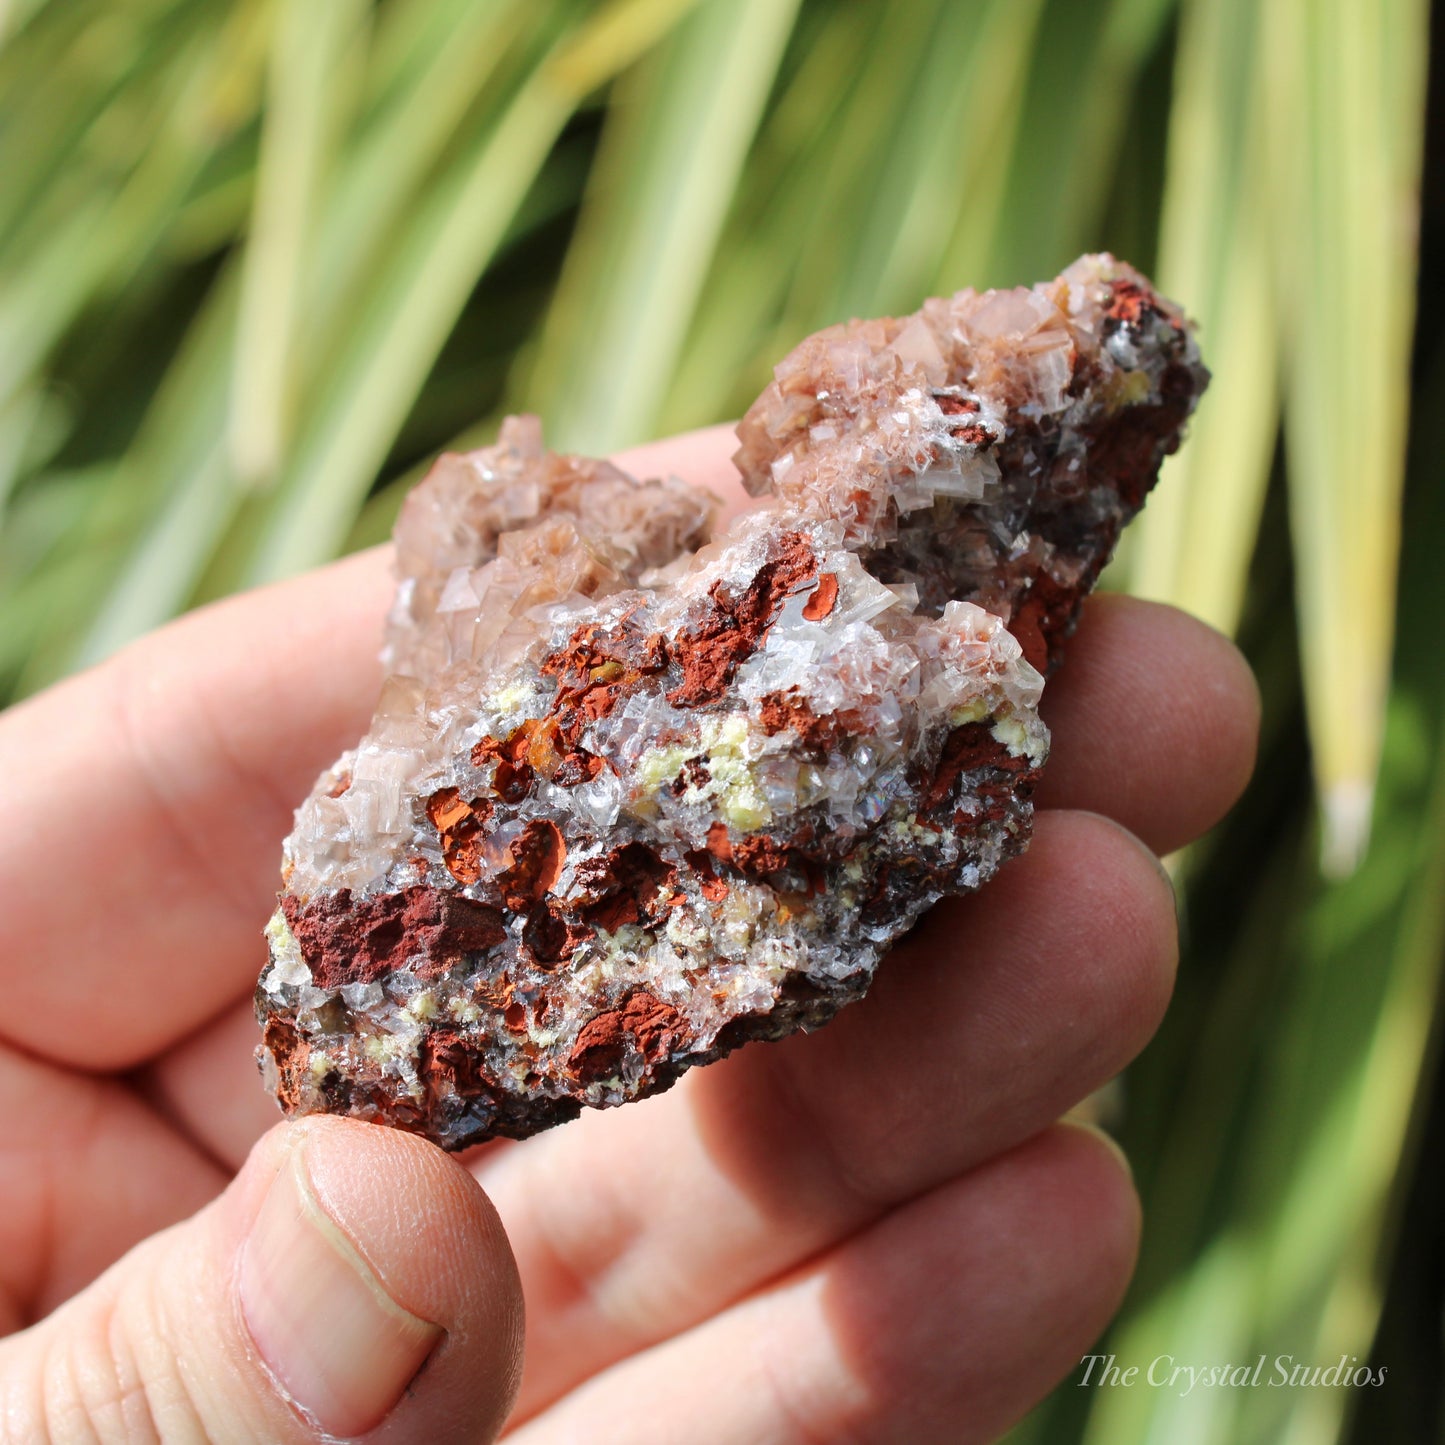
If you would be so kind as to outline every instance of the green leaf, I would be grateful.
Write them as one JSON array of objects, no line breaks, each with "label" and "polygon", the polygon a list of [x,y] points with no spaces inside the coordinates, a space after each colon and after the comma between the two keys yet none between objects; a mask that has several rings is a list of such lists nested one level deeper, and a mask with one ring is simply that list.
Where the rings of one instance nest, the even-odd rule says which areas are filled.
[{"label": "green leaf", "polygon": [[364,0],[280,0],[269,60],[269,78],[250,229],[246,244],[229,425],[232,472],[246,485],[271,482],[287,449],[296,402],[293,351],[301,320],[303,262],[329,178],[330,161],[352,86],[344,79],[370,8]]},{"label": "green leaf", "polygon": [[247,576],[253,582],[288,575],[336,554],[376,473],[471,290],[508,230],[568,117],[614,63],[629,64],[654,39],[665,15],[678,16],[679,4],[666,11],[653,0],[632,0],[604,8],[579,30],[564,35],[520,87],[497,123],[481,135],[427,194],[372,285],[319,396],[275,497],[276,502]]},{"label": "green leaf", "polygon": [[1368,838],[1389,673],[1415,289],[1415,257],[1428,12],[1421,0],[1385,0],[1364,7],[1349,0],[1283,0],[1269,11],[1276,23],[1270,39],[1276,112],[1271,148],[1275,261],[1283,290],[1281,322],[1292,343],[1285,361],[1287,455],[1306,694],[1315,775],[1324,815],[1323,862],[1331,873],[1345,872],[1359,860]]},{"label": "green leaf", "polygon": [[620,84],[614,94],[585,206],[551,310],[535,371],[523,391],[525,407],[543,413],[553,446],[602,454],[651,436],[748,150],[793,22],[797,0],[707,0]]},{"label": "green leaf", "polygon": [[1269,51],[1260,33],[1261,11],[1249,0],[1197,0],[1185,5],[1176,72],[1157,280],[1166,294],[1182,299],[1199,326],[1199,341],[1214,378],[1191,424],[1186,447],[1168,461],[1131,540],[1129,587],[1135,594],[1172,603],[1232,634],[1240,618],[1278,431],[1278,336],[1270,234],[1270,176],[1260,138],[1271,124],[1276,99],[1270,85]]}]

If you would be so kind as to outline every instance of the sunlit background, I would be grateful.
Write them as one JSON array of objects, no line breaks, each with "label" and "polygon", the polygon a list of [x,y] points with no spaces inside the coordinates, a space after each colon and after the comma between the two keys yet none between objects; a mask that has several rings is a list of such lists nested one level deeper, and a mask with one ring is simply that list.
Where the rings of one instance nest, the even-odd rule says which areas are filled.
[{"label": "sunlit background", "polygon": [[[1186,951],[1177,1000],[1160,1037],[1102,1105],[1133,1155],[1148,1220],[1138,1280],[1105,1346],[1130,1360],[1358,1359],[1389,1370],[1384,1389],[1086,1390],[1069,1381],[1015,1435],[1028,1442],[1319,1442],[1441,1439],[1442,1191],[1416,1161],[1445,1146],[1432,1043],[1445,941],[1445,496],[1437,460],[1445,446],[1445,294],[1417,264],[1429,49],[1426,0],[88,0],[0,0],[0,698],[23,696],[202,600],[299,570],[385,536],[404,489],[438,448],[489,442],[506,410],[540,411],[553,445],[596,453],[739,414],[796,340],[833,320],[915,308],[927,294],[1046,278],[1083,250],[1108,248],[1141,266],[1194,314],[1215,382],[1109,581],[1187,607],[1240,638],[1261,677],[1267,711],[1258,781],[1231,819],[1176,865]],[[1423,245],[1439,260],[1440,198],[1425,190]]]}]

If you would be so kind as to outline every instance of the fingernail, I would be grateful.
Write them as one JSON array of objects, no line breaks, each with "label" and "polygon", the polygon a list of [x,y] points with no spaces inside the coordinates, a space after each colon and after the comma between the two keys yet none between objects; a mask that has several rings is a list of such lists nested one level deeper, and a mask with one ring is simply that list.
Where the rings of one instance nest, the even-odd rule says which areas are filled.
[{"label": "fingernail", "polygon": [[1130,1180],[1134,1178],[1132,1166],[1122,1146],[1116,1138],[1098,1124],[1070,1113],[1061,1121],[1068,1126],[1091,1136],[1100,1142],[1116,1159]]},{"label": "fingernail", "polygon": [[1175,906],[1176,920],[1179,916],[1180,904],[1179,874],[1187,865],[1188,849],[1179,849],[1161,858],[1155,856],[1155,866],[1168,887]]},{"label": "fingernail", "polygon": [[328,1140],[308,1135],[293,1149],[269,1189],[242,1251],[239,1275],[240,1300],[248,1330],[269,1371],[297,1408],[328,1434],[344,1437],[362,1434],[383,1422],[445,1332],[408,1312],[391,1298],[349,1235],[319,1202],[307,1169],[307,1148],[327,1149]]}]

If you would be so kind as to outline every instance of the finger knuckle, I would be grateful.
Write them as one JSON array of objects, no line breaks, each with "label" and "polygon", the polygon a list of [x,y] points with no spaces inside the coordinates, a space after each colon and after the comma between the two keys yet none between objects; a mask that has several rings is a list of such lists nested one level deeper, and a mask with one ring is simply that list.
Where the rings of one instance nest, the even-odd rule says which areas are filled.
[{"label": "finger knuckle", "polygon": [[63,1311],[31,1332],[29,1340],[14,1339],[9,1344],[20,1347],[6,1362],[0,1387],[0,1441],[5,1445],[130,1445],[134,1442],[200,1442],[210,1438],[190,1400],[178,1372],[161,1358],[164,1352],[140,1349],[113,1305],[70,1313]]}]

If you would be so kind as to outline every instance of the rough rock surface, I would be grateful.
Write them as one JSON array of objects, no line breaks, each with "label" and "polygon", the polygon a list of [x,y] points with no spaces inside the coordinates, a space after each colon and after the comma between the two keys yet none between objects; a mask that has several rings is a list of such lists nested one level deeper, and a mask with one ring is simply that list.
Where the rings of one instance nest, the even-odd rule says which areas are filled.
[{"label": "rough rock surface", "polygon": [[940,896],[974,890],[1027,844],[1033,787],[1049,746],[1037,701],[1082,602],[1208,381],[1187,323],[1137,272],[1107,256],[1089,256],[1044,286],[932,300],[913,316],[838,325],[802,342],[740,423],[737,462],[749,491],[771,498],[711,541],[712,499],[675,480],[638,482],[608,464],[546,453],[535,419],[510,418],[495,448],[442,458],[407,500],[396,529],[399,588],[388,626],[385,687],[369,734],[322,777],[297,814],[257,998],[263,1075],[286,1112],[339,1111],[420,1132],[449,1148],[534,1132],[578,1113],[648,1095],[744,1042],[817,1026],[864,993],[883,954]]}]

